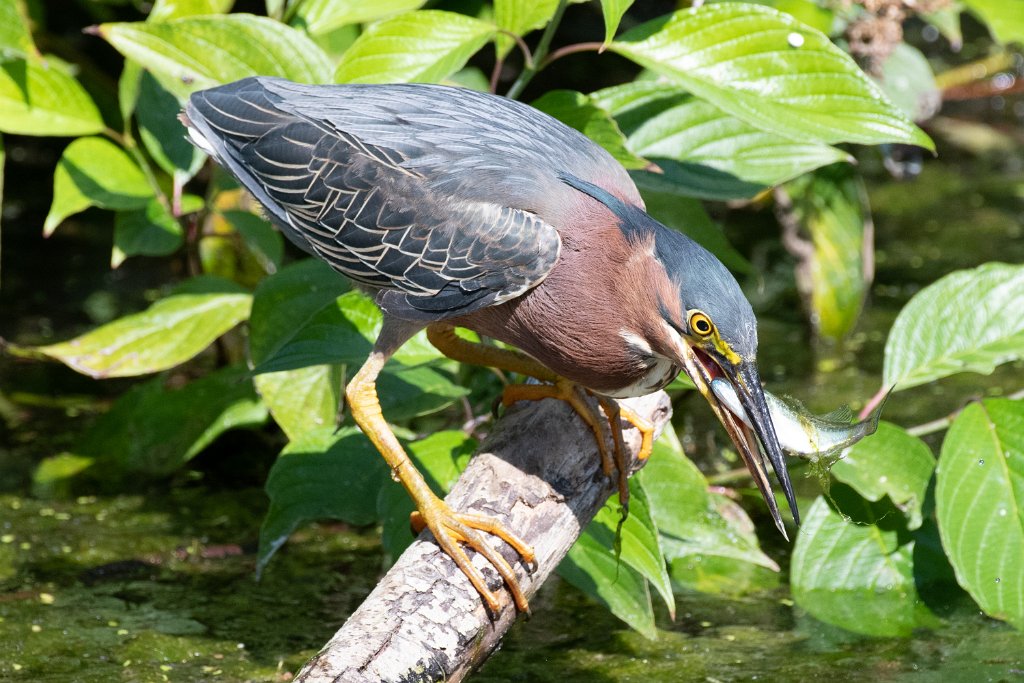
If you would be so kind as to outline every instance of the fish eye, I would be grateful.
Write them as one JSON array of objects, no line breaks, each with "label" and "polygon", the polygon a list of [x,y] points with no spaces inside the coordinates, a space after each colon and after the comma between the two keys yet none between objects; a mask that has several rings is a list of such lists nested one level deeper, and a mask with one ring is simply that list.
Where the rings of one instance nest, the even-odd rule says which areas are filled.
[{"label": "fish eye", "polygon": [[711,321],[707,315],[699,311],[695,311],[690,315],[689,322],[690,329],[694,331],[701,337],[707,337],[713,332],[714,327]]}]

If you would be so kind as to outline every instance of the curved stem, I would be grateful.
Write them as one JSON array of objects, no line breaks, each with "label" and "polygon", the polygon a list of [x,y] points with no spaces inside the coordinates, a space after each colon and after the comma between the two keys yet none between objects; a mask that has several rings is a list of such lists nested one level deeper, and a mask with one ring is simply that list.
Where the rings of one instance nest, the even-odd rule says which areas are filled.
[{"label": "curved stem", "polygon": [[604,43],[596,42],[585,42],[565,46],[554,51],[546,58],[543,61],[540,68],[545,68],[555,61],[569,55],[584,52],[601,52]]},{"label": "curved stem", "polygon": [[559,3],[533,54],[533,64],[526,65],[516,81],[506,93],[506,98],[517,99],[541,67],[540,66],[547,54],[552,40],[568,4],[568,0],[559,0]]}]

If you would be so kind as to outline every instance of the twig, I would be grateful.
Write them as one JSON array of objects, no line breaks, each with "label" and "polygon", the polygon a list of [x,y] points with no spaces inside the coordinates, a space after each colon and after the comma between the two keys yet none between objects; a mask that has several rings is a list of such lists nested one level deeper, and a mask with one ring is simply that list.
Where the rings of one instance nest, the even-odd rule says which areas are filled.
[{"label": "twig", "polygon": [[505,95],[511,99],[517,99],[539,70],[547,54],[552,40],[568,4],[568,0],[559,0],[559,3],[533,54],[533,65],[527,65]]},{"label": "twig", "polygon": [[[966,406],[955,410],[947,415],[943,417],[911,427],[906,430],[911,435],[919,437],[947,429],[963,411]],[[1024,389],[1006,396],[1007,399],[1014,400],[1024,399]]]}]

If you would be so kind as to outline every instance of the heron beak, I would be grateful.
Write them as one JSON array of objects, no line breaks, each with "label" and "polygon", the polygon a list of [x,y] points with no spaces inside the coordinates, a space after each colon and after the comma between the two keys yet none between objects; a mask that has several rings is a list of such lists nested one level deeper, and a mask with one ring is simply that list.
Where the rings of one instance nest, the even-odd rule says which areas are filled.
[{"label": "heron beak", "polygon": [[[688,343],[684,343],[685,351],[682,360],[683,367],[726,430],[751,474],[768,507],[777,528],[788,541],[788,537],[771,485],[767,466],[770,462],[784,493],[796,524],[799,525],[799,513],[781,447],[771,419],[756,365],[753,361],[743,361],[736,365],[718,362],[706,353]],[[747,418],[743,419],[718,398],[712,388],[712,381],[729,381],[733,387]]]}]

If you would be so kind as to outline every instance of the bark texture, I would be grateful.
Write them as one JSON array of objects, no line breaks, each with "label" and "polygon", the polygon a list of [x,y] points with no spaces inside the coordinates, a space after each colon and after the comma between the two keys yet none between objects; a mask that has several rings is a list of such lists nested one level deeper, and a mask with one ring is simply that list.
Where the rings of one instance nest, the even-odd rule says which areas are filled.
[{"label": "bark texture", "polygon": [[[297,682],[392,683],[462,679],[486,659],[519,615],[498,576],[480,556],[469,552],[503,602],[498,615],[489,615],[476,591],[447,555],[441,552],[429,532],[422,533],[332,639],[299,671]],[[535,403],[521,402],[511,407],[497,424],[446,499],[454,509],[493,515],[535,548],[537,565],[530,573],[505,543],[492,538],[495,546],[514,567],[527,597],[532,596],[555,568],[589,522],[616,488],[613,479],[603,474],[593,433],[563,401],[547,400]],[[658,433],[672,415],[668,395],[663,392],[622,402],[641,416],[651,420]],[[633,471],[643,465],[634,459],[640,445],[639,432],[631,427],[623,430]]]}]

